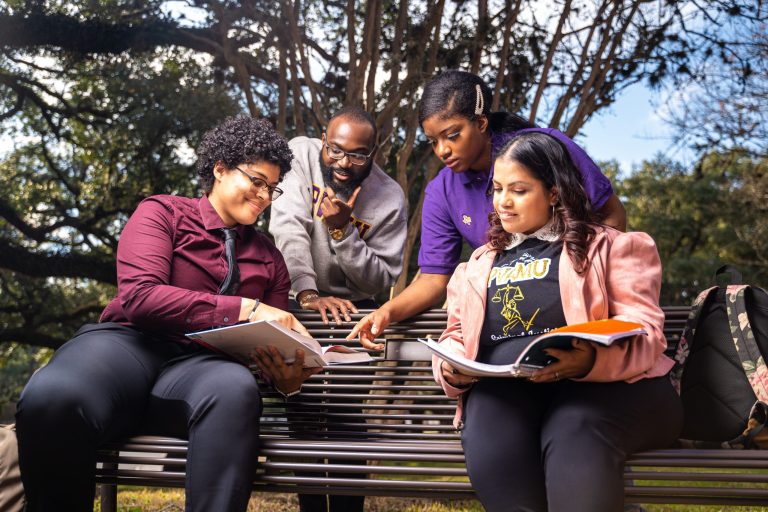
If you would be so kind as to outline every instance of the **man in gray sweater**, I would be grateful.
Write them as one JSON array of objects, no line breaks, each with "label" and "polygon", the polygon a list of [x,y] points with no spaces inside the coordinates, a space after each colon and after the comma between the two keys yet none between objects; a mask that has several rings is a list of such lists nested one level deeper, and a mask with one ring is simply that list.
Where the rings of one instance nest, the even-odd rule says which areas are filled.
[{"label": "man in gray sweater", "polygon": [[376,127],[372,116],[360,108],[348,107],[335,113],[320,140],[299,136],[288,142],[294,155],[292,170],[280,185],[285,194],[272,205],[269,229],[286,261],[292,284],[292,293],[302,309],[318,310],[327,324],[329,315],[340,325],[342,317],[350,322],[349,311],[357,312],[357,307],[377,307],[373,296],[391,287],[400,275],[407,227],[407,213],[404,195],[401,187],[372,161],[376,151]]}]

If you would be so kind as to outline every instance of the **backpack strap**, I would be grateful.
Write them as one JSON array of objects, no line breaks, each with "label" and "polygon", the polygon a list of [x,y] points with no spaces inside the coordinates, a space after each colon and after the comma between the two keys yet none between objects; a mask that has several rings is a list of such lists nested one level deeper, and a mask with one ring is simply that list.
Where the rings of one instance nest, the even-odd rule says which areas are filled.
[{"label": "backpack strap", "polygon": [[745,294],[750,285],[728,285],[726,291],[726,307],[733,341],[743,369],[758,400],[768,403],[768,368],[756,342],[747,311]]},{"label": "backpack strap", "polygon": [[686,321],[686,323],[675,351],[674,359],[675,363],[669,375],[673,385],[680,395],[680,388],[684,366],[690,352],[690,344],[693,340],[698,326],[700,316],[705,304],[716,295],[718,289],[717,285],[704,290],[696,298]]}]

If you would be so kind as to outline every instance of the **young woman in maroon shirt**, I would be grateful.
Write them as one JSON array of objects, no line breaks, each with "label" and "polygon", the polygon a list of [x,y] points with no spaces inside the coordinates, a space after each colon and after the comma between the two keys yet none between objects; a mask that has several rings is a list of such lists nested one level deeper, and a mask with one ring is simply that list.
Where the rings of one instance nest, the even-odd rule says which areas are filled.
[{"label": "young woman in maroon shirt", "polygon": [[[241,117],[228,119],[205,135],[198,150],[198,173],[204,194],[199,198],[157,195],[142,201],[126,225],[120,239],[117,256],[118,294],[103,312],[99,323],[86,325],[55,353],[50,363],[33,376],[22,394],[16,417],[22,477],[30,511],[80,511],[93,509],[95,454],[101,444],[138,431],[189,438],[186,477],[186,511],[245,511],[258,458],[260,403],[259,386],[247,367],[186,341],[184,333],[211,327],[268,318],[306,334],[304,327],[286,310],[290,280],[281,255],[267,237],[250,226],[280,193],[279,182],[290,168],[292,154],[286,142],[267,122]],[[295,364],[286,365],[276,352],[259,354],[257,363],[279,391],[292,395],[315,370],[302,369],[303,353],[297,351]],[[230,271],[223,233],[228,228],[234,233],[237,271]]]}]

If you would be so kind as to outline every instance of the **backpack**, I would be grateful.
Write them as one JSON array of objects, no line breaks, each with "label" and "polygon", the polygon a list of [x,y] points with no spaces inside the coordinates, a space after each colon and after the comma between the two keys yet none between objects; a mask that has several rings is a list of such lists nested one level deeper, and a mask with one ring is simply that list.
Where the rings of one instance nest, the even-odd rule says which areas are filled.
[{"label": "backpack", "polygon": [[669,375],[683,402],[684,424],[680,442],[684,446],[703,448],[768,448],[768,369],[763,354],[768,354],[768,293],[763,289],[743,284],[740,272],[727,264],[716,271],[715,280],[722,274],[730,273],[730,283],[725,287],[714,286],[701,292],[694,303],[675,353],[675,366]]}]

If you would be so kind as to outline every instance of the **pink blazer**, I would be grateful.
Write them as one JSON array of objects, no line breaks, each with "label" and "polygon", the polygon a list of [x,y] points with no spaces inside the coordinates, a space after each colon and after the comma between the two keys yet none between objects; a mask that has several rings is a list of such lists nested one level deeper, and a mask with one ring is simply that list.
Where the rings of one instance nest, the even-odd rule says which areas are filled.
[{"label": "pink blazer", "polygon": [[[607,347],[597,346],[595,363],[590,373],[580,380],[595,382],[626,381],[631,383],[641,379],[666,375],[674,362],[663,354],[667,344],[663,332],[664,314],[659,306],[661,275],[661,263],[654,241],[647,233],[637,232],[624,233],[611,228],[596,226],[597,234],[588,250],[589,269],[583,277],[577,274],[565,248],[560,256],[559,277],[562,304],[567,325],[607,318],[638,322],[644,325],[648,335],[635,337],[626,342]],[[459,265],[448,284],[448,313],[447,326],[439,341],[465,357],[473,359],[477,356],[480,334],[485,316],[488,277],[497,251],[486,245],[475,250],[468,262]],[[439,358],[433,356],[433,370],[436,381],[441,384],[446,394],[459,399],[454,425],[458,427],[462,411],[462,395],[468,388],[455,388],[442,379]]]}]

